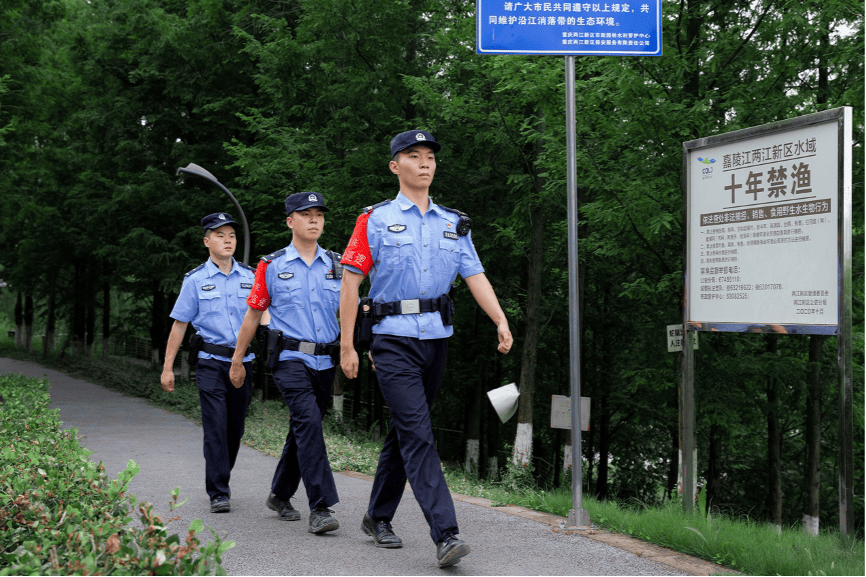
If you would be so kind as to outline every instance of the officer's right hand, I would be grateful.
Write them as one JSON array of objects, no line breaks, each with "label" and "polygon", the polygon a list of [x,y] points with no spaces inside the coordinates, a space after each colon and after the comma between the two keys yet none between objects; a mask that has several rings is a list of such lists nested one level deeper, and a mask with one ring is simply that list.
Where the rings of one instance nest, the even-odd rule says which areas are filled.
[{"label": "officer's right hand", "polygon": [[173,392],[175,384],[175,377],[172,369],[164,369],[161,376],[161,385],[164,391],[169,392]]},{"label": "officer's right hand", "polygon": [[230,372],[229,376],[233,386],[236,388],[241,388],[244,384],[245,379],[246,375],[246,371],[242,363],[240,363],[233,361],[230,368]]},{"label": "officer's right hand", "polygon": [[354,379],[358,376],[359,359],[358,355],[354,348],[346,347],[341,347],[341,367],[347,379]]}]

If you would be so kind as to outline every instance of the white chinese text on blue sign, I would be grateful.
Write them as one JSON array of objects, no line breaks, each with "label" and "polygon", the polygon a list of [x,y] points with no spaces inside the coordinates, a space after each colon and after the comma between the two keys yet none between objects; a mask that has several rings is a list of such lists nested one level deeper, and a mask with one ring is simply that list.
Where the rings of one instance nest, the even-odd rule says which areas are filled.
[{"label": "white chinese text on blue sign", "polygon": [[593,55],[661,56],[662,52],[661,29],[661,0],[632,3],[520,2],[508,0],[478,0],[476,22],[477,54]]}]

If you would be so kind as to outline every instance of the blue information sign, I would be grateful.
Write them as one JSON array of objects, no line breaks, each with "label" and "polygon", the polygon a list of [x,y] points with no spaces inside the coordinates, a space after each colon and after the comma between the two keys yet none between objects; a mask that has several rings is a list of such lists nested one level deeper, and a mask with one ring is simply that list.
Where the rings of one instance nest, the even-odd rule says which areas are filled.
[{"label": "blue information sign", "polygon": [[476,34],[478,54],[591,55],[658,56],[662,54],[661,28],[662,22],[662,0],[645,0],[633,3],[538,2],[505,0],[477,0]]}]

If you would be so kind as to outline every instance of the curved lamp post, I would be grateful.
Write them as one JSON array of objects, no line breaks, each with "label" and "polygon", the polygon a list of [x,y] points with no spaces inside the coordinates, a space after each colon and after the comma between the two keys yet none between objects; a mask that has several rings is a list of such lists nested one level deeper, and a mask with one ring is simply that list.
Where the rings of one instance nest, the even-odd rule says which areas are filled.
[{"label": "curved lamp post", "polygon": [[223,185],[209,172],[205,169],[191,162],[188,166],[184,167],[178,168],[177,172],[197,176],[206,180],[220,188],[232,201],[240,214],[241,219],[244,229],[244,254],[243,263],[248,265],[250,246],[250,236],[249,229],[245,215],[240,205],[237,200],[227,188]]}]

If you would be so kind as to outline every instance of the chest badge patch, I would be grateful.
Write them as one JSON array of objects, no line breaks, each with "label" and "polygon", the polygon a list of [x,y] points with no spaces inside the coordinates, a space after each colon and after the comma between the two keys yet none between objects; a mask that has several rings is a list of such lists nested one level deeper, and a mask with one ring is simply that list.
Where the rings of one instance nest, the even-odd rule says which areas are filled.
[{"label": "chest badge patch", "polygon": [[204,285],[201,287],[203,291],[210,291],[215,289],[217,287],[216,286],[212,284],[207,284],[209,285]]},{"label": "chest badge patch", "polygon": [[407,226],[402,224],[394,224],[387,227],[390,232],[398,233],[402,232],[406,230]]},{"label": "chest badge patch", "polygon": [[279,278],[285,280],[292,278],[295,274],[288,272],[283,272],[278,275]]},{"label": "chest badge patch", "polygon": [[444,237],[450,239],[454,240],[458,240],[458,234],[454,232],[447,231],[443,231]]},{"label": "chest badge patch", "polygon": [[241,283],[240,286],[241,289],[251,289],[252,287],[252,283]]}]

